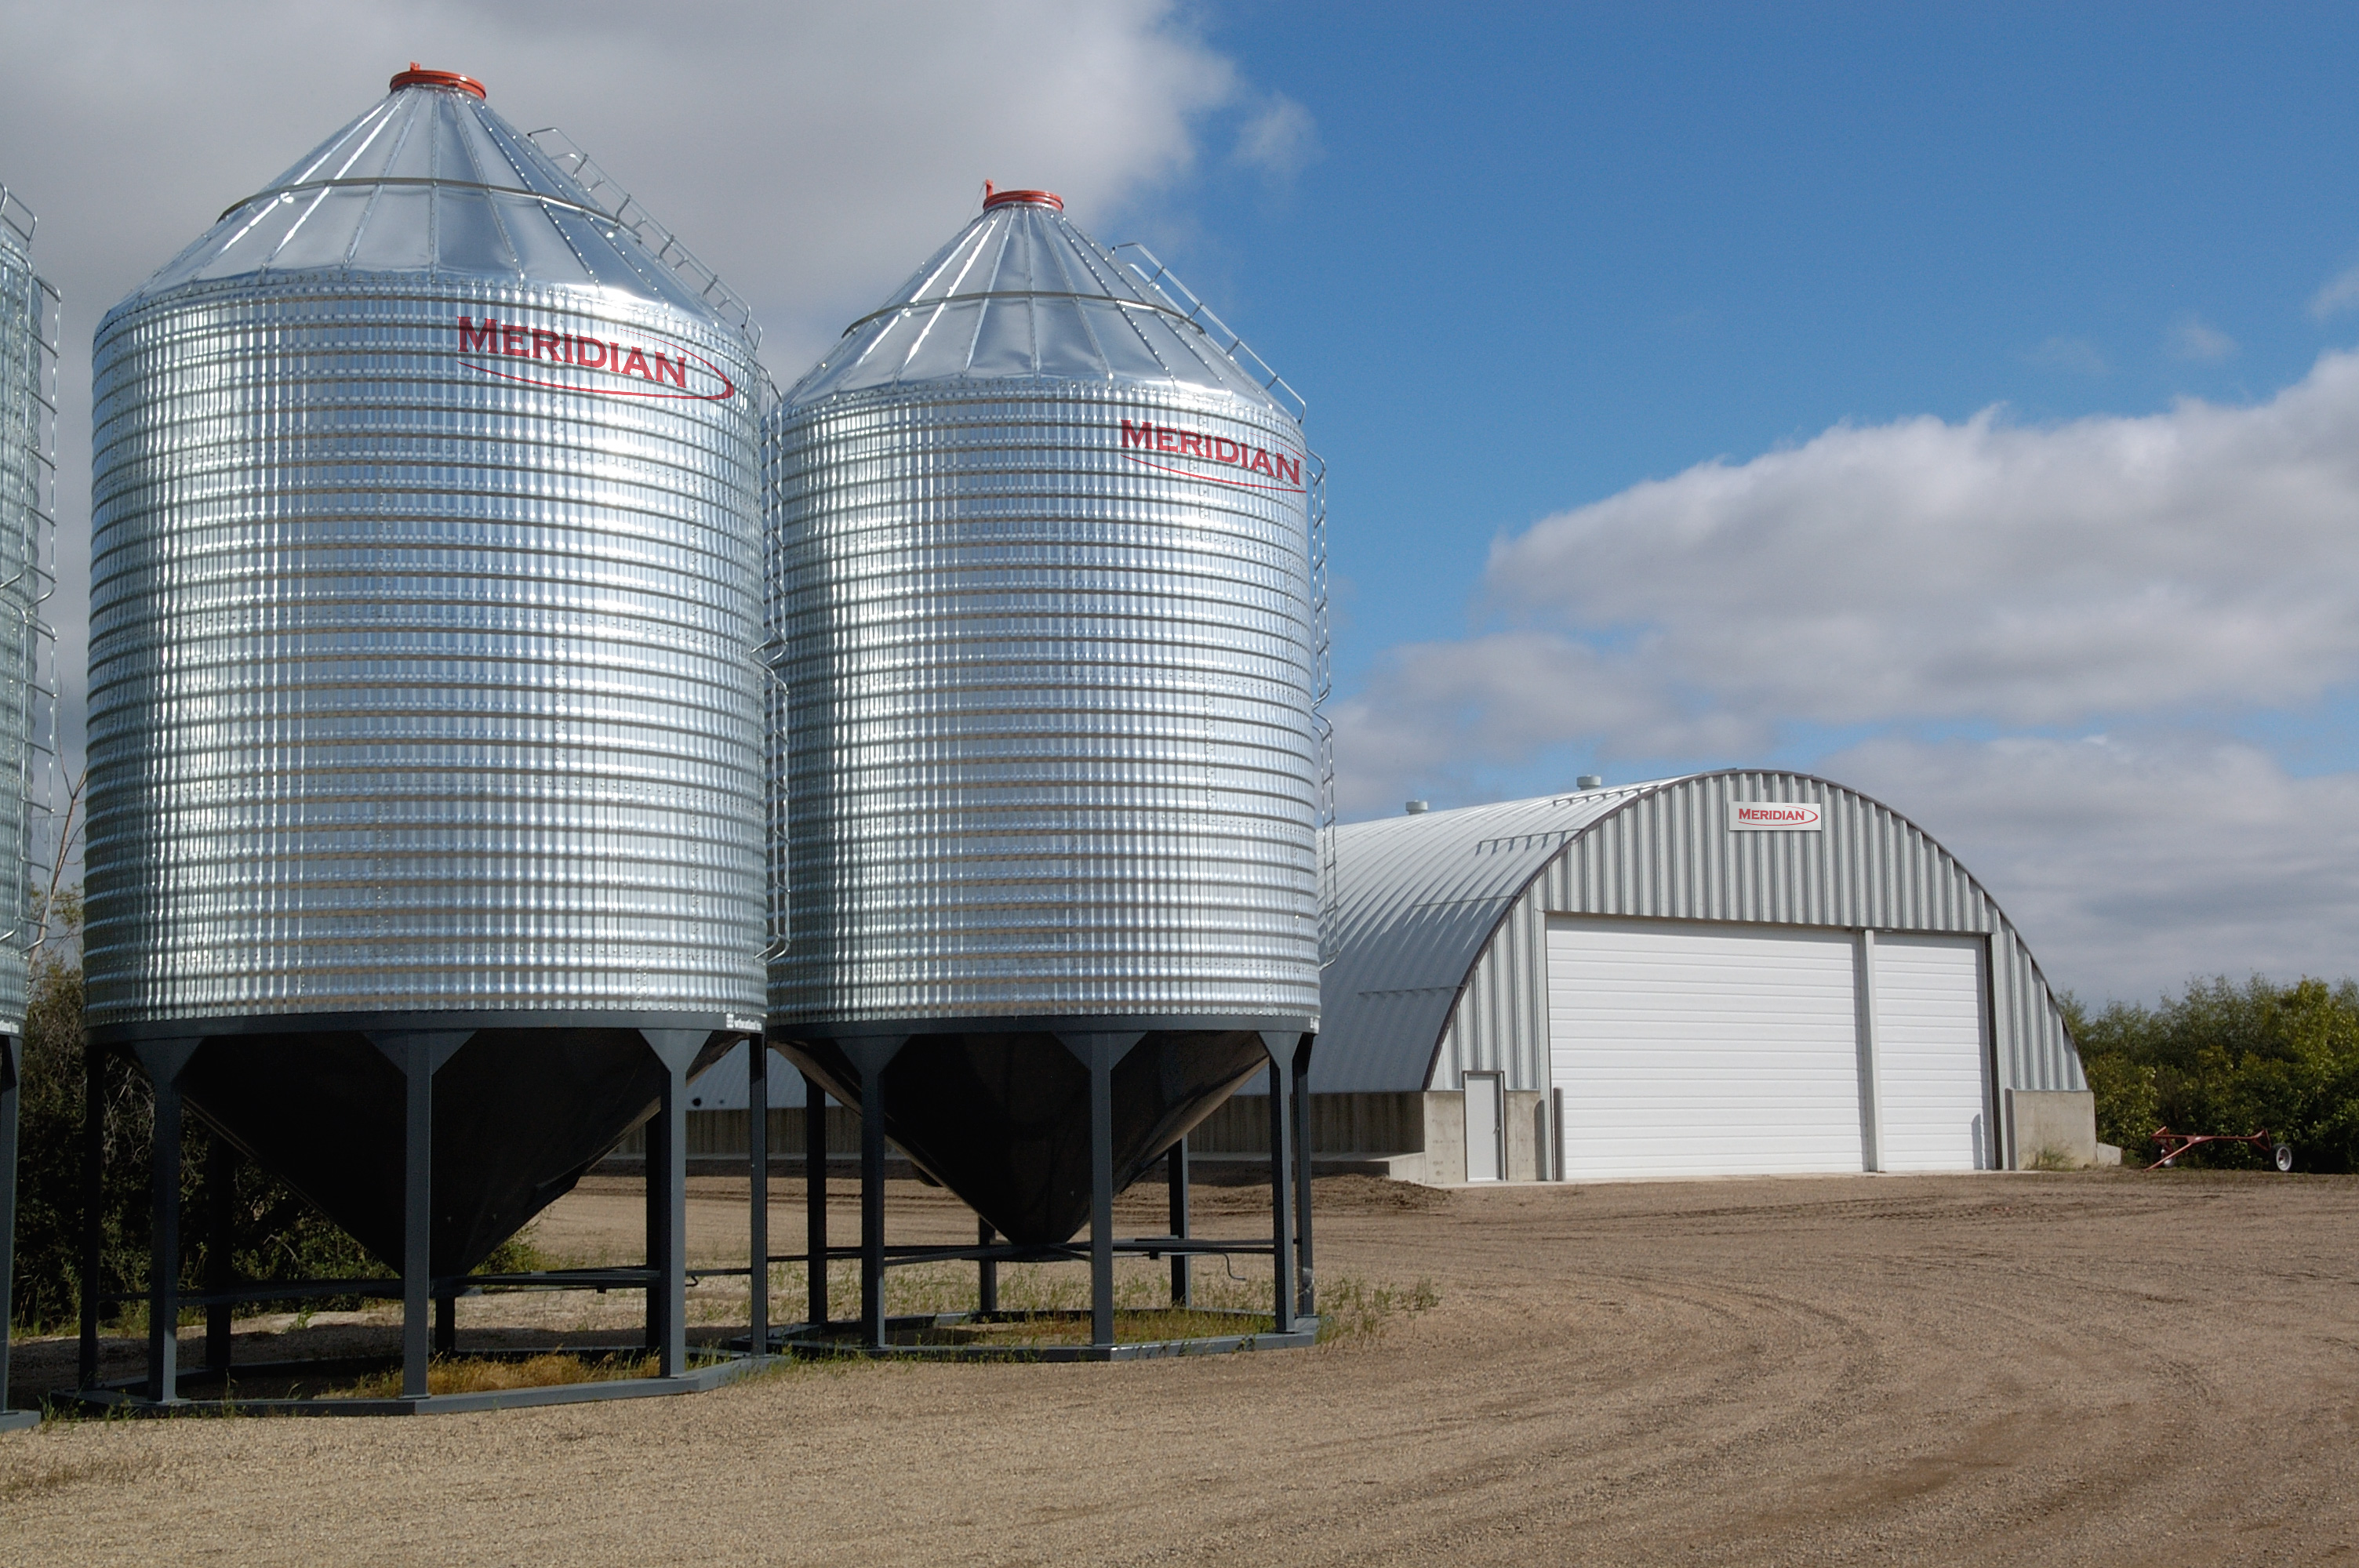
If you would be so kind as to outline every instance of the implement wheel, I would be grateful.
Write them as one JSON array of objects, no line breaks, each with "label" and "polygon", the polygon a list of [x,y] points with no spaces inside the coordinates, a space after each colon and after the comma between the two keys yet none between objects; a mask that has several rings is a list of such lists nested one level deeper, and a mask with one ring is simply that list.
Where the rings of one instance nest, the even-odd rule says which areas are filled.
[{"label": "implement wheel", "polygon": [[2281,1142],[2275,1145],[2273,1152],[2273,1162],[2276,1170],[2281,1173],[2290,1173],[2293,1167],[2293,1151],[2289,1145]]}]

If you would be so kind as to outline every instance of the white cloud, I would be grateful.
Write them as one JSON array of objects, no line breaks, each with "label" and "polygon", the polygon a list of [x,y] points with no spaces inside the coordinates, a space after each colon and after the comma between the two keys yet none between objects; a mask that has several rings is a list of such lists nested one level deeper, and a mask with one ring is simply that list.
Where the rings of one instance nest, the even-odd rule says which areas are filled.
[{"label": "white cloud", "polygon": [[1647,756],[1742,753],[1767,746],[1775,728],[1752,716],[1723,710],[1683,711],[1660,690],[1627,679],[1615,660],[1559,633],[1523,630],[1451,642],[1400,645],[1388,651],[1360,693],[1332,705],[1340,809],[1347,819],[1389,809],[1407,795],[1433,794],[1462,799],[1481,794],[1485,775],[1528,761],[1545,748],[1568,740],[1604,737],[1610,752]]},{"label": "white cloud", "polygon": [[2309,302],[2310,312],[2315,319],[2323,320],[2359,304],[2359,265],[2354,265],[2321,287]]},{"label": "white cloud", "polygon": [[2181,316],[2173,322],[2166,336],[2166,348],[2175,358],[2198,362],[2216,362],[2234,356],[2238,351],[2238,345],[2233,338],[2190,314]]},{"label": "white cloud", "polygon": [[2046,726],[2208,702],[2290,705],[2359,676],[2359,355],[2335,352],[2267,405],[2234,408],[2190,401],[2150,417],[2091,417],[2052,427],[2017,427],[1992,409],[1957,425],[1929,417],[1827,431],[1804,446],[1741,463],[1712,462],[1551,518],[1495,547],[1487,577],[1491,597],[1519,618],[1601,649],[1592,678],[1615,687],[1614,705],[1659,717],[1704,710],[1835,725],[1936,718]]},{"label": "white cloud", "polygon": [[1306,107],[1281,93],[1269,93],[1259,109],[1240,128],[1234,156],[1238,162],[1262,168],[1271,178],[1288,180],[1321,155],[1315,122]]},{"label": "white cloud", "polygon": [[2100,348],[2084,338],[2059,335],[2050,337],[2021,355],[2023,360],[2035,367],[2094,377],[2108,374],[2111,366]]},{"label": "white cloud", "polygon": [[1886,738],[1826,758],[1818,770],[1882,799],[1925,827],[1984,883],[2023,932],[2053,984],[2090,999],[2150,1000],[2200,974],[2343,977],[2359,970],[2350,935],[2359,925],[2359,774],[2294,778],[2256,749],[2197,737],[2164,736],[2137,741],[2020,739],[1927,745]]},{"label": "white cloud", "polygon": [[[1077,222],[1110,243],[1125,237],[1153,195],[1194,164],[1214,113],[1257,103],[1232,64],[1191,34],[1175,0],[1004,0],[987,6],[882,0],[858,5],[736,0],[659,6],[610,0],[232,0],[199,7],[157,0],[0,0],[0,56],[14,69],[0,103],[0,177],[40,215],[36,264],[66,295],[60,489],[66,535],[58,615],[68,671],[82,667],[87,511],[88,344],[101,313],[245,196],[375,102],[410,59],[478,76],[494,108],[525,130],[559,124],[753,303],[767,330],[764,357],[782,384],[799,374],[843,326],[922,263],[975,209],[983,181],[1059,189]],[[79,713],[67,714],[68,749],[79,750]]]},{"label": "white cloud", "polygon": [[382,94],[386,78],[411,58],[468,71],[487,82],[493,106],[524,129],[559,124],[755,303],[781,343],[767,358],[788,379],[854,314],[915,268],[972,211],[984,179],[1060,189],[1084,227],[1099,227],[1196,157],[1196,119],[1241,92],[1234,67],[1183,29],[1168,0],[1012,0],[987,7],[910,3],[842,5],[723,0],[690,6],[436,0],[371,4],[256,0],[201,7],[140,0],[70,6],[16,0],[0,12],[10,59],[27,64],[0,104],[0,136],[16,184],[44,216],[45,262],[81,302],[111,301],[201,231],[222,208],[256,187]]},{"label": "white cloud", "polygon": [[1512,625],[1395,649],[1335,714],[1342,803],[1348,816],[1391,811],[1409,794],[1447,803],[1550,787],[1530,771],[1545,758],[1756,760],[1820,726],[1876,735],[1812,765],[1891,802],[1958,851],[2020,922],[2059,983],[2092,995],[2151,995],[2200,971],[2342,974],[2359,968],[2359,774],[2295,779],[2260,750],[2204,737],[1920,742],[1904,730],[1930,723],[1991,730],[2184,728],[2192,711],[2299,707],[2359,679],[2359,353],[2327,353],[2303,380],[2256,407],[2186,402],[2158,415],[2019,427],[1992,410],[1956,425],[1928,417],[1829,430],[1802,446],[1737,463],[1716,460],[1550,518],[1494,546],[1486,591]]}]

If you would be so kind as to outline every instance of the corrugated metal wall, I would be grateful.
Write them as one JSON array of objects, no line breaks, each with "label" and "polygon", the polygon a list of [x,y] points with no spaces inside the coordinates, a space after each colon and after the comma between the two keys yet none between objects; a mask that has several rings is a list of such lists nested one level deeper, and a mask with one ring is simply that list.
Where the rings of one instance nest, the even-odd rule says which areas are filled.
[{"label": "corrugated metal wall", "polygon": [[[1991,898],[1945,849],[1892,810],[1849,789],[1805,774],[1750,771],[1697,775],[1638,795],[1590,827],[1546,867],[1510,908],[1474,967],[1440,1039],[1427,1087],[1455,1090],[1466,1071],[1502,1071],[1510,1088],[1549,1087],[1546,921],[1549,913],[1773,923],[1912,932],[1984,934],[1990,937],[1993,1026],[2000,1089],[2082,1090],[2087,1086],[2049,988],[2022,942]],[[1737,800],[1811,803],[1824,812],[1821,832],[1732,832],[1729,804]]]}]

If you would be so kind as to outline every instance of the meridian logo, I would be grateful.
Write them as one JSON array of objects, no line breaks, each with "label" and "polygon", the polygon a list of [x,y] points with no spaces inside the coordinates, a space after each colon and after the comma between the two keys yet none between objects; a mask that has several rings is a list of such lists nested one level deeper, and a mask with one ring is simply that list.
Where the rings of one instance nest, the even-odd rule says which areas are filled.
[{"label": "meridian logo", "polygon": [[[1165,471],[1234,486],[1299,493],[1302,492],[1301,460],[1202,432],[1123,419],[1120,423],[1122,454],[1131,461]],[[1266,483],[1205,471],[1199,468],[1183,468],[1132,455],[1132,448],[1194,460],[1198,463],[1236,468],[1248,474],[1266,475]]]},{"label": "meridian logo", "polygon": [[1823,831],[1822,813],[1820,807],[1805,804],[1735,801],[1731,803],[1729,827],[1732,831]]},{"label": "meridian logo", "polygon": [[[717,401],[731,397],[736,390],[729,377],[711,361],[676,343],[656,348],[499,321],[488,316],[479,324],[464,314],[458,317],[460,362],[487,374],[525,384],[601,395],[676,400]],[[465,357],[471,354],[524,361],[524,366],[502,366]]]}]

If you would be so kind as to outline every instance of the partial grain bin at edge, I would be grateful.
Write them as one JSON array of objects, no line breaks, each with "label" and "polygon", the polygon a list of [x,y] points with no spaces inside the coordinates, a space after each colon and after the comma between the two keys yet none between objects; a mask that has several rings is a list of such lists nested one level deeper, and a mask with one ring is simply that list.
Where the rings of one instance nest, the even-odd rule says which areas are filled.
[{"label": "partial grain bin at edge", "polygon": [[32,270],[33,214],[4,186],[0,186],[0,1034],[19,1034],[28,1000],[28,950],[36,925],[30,866],[34,815],[50,772],[55,671],[42,668],[54,637],[41,617],[54,585],[55,475],[55,352],[60,296]]},{"label": "partial grain bin at edge", "polygon": [[462,1273],[555,1197],[658,1100],[664,1049],[708,1060],[759,1024],[762,885],[756,370],[750,322],[710,277],[684,274],[614,201],[498,116],[470,78],[412,68],[384,99],[223,218],[106,316],[95,338],[87,957],[92,1039],[168,1065],[195,1110],[391,1262],[402,1258],[403,1080],[396,1040],[435,1042],[432,1270]]},{"label": "partial grain bin at edge", "polygon": [[1309,514],[1313,468],[1298,418],[1177,303],[1070,222],[1053,194],[1005,191],[789,392],[764,427],[771,646],[784,690],[784,753],[773,774],[773,822],[784,824],[769,987],[772,1041],[842,1100],[859,1103],[863,1042],[897,1050],[881,1076],[885,1129],[910,1157],[1016,1242],[1062,1242],[1090,1206],[1089,1079],[1076,1041],[1139,1036],[1113,1072],[1115,1184],[1125,1185],[1266,1062],[1264,1033],[1292,1041],[1316,1030],[1319,1003],[1317,642]]}]

